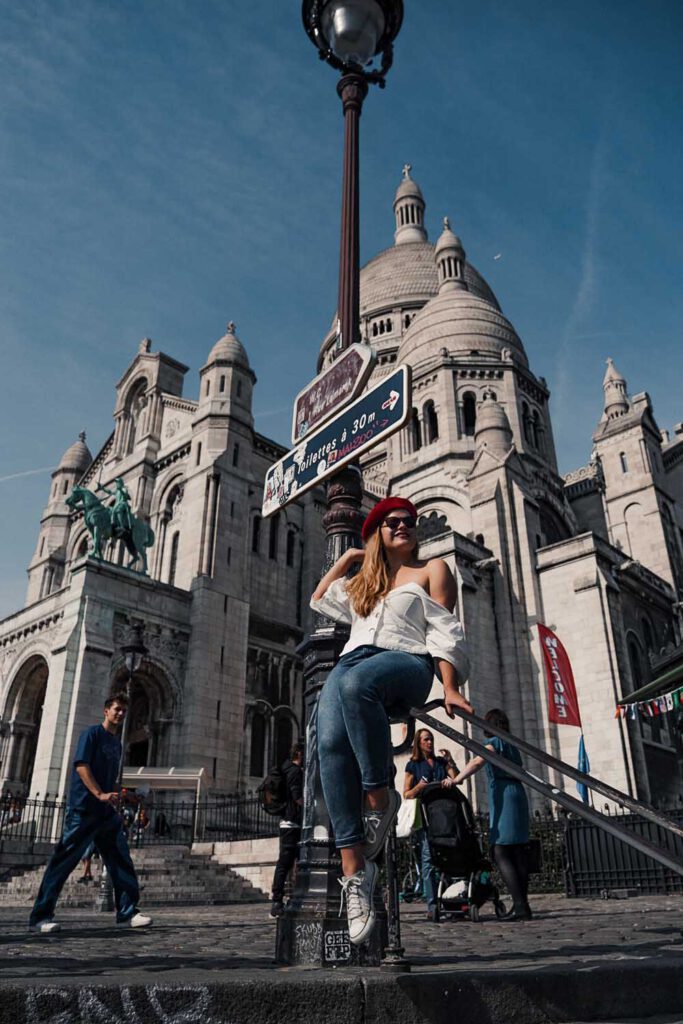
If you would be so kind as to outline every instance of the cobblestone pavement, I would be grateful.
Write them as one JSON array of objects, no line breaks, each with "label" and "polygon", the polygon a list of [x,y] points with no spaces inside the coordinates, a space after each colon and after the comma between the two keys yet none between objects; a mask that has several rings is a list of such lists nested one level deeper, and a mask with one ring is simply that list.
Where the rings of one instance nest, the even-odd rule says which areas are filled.
[{"label": "cobblestone pavement", "polygon": [[[64,910],[58,916],[64,931],[48,938],[27,933],[28,908],[0,908],[0,983],[45,982],[58,978],[83,983],[122,982],[129,977],[173,983],[173,971],[209,981],[239,968],[281,974],[293,971],[273,964],[275,924],[268,918],[268,903],[218,907],[154,909],[155,926],[144,931],[116,928],[111,915],[80,910]],[[627,961],[646,967],[664,960],[683,970],[683,899],[679,896],[638,897],[625,900],[571,900],[555,895],[534,897],[534,920],[522,923],[499,922],[486,906],[480,922],[458,921],[433,924],[426,922],[424,909],[413,904],[402,911],[403,942],[416,970],[483,971],[520,969],[537,971],[564,965],[573,970],[590,970],[601,964]]]}]

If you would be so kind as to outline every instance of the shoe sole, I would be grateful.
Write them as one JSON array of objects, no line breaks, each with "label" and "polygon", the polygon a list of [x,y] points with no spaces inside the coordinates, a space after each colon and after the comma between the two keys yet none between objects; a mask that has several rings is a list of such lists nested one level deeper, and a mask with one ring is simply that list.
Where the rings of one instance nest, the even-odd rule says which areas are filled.
[{"label": "shoe sole", "polygon": [[47,931],[42,930],[38,927],[34,926],[29,926],[29,932],[35,934],[48,936],[58,934],[61,930],[61,926]]},{"label": "shoe sole", "polygon": [[379,873],[379,869],[372,863],[373,873],[373,877],[369,900],[370,904],[370,912],[366,923],[361,931],[357,936],[353,937],[349,934],[350,942],[354,945],[361,945],[366,941],[374,929],[376,922],[376,916],[374,908],[374,893]]},{"label": "shoe sole", "polygon": [[376,835],[375,840],[372,844],[366,844],[364,851],[364,856],[367,861],[375,861],[383,851],[389,831],[393,826],[396,820],[402,801],[398,792],[393,789],[389,789],[389,807],[382,816],[381,822]]}]

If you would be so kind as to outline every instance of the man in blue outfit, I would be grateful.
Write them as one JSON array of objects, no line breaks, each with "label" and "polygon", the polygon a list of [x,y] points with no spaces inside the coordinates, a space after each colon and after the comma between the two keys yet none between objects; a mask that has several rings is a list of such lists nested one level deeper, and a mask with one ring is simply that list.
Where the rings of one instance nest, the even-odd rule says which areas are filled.
[{"label": "man in blue outfit", "polygon": [[125,694],[115,694],[104,703],[104,719],[101,725],[91,726],[80,735],[75,753],[63,835],[47,866],[29,921],[29,930],[44,934],[53,934],[61,929],[53,915],[58,898],[67,879],[79,862],[90,843],[94,842],[111,877],[115,895],[117,924],[138,928],[149,927],[153,919],[138,912],[139,889],[135,872],[122,826],[122,819],[116,809],[119,799],[117,788],[122,750],[121,743],[116,734],[126,714],[128,701]]}]

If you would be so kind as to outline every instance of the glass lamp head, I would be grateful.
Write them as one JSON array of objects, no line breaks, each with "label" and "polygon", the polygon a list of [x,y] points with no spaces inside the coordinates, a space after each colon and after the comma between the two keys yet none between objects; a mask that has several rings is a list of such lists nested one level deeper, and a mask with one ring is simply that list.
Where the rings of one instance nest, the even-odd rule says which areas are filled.
[{"label": "glass lamp head", "polygon": [[341,63],[363,66],[367,65],[375,55],[385,27],[384,14],[377,0],[328,0],[321,12],[320,27],[328,46]]}]

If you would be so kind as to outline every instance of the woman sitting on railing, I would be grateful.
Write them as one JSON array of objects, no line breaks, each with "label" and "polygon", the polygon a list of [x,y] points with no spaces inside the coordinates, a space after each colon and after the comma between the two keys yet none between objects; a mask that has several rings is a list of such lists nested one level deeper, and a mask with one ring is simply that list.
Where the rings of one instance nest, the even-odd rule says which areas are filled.
[{"label": "woman sitting on railing", "polygon": [[[415,508],[408,500],[396,497],[379,502],[365,520],[362,530],[365,549],[348,549],[322,579],[312,597],[311,608],[328,617],[351,625],[351,636],[322,690],[318,708],[318,744],[322,787],[342,862],[342,887],[346,897],[350,939],[356,945],[368,939],[374,925],[373,895],[378,873],[375,862],[401,803],[399,794],[387,787],[391,750],[389,717],[425,703],[431,690],[435,668],[443,683],[446,711],[457,705],[471,712],[472,708],[458,690],[469,672],[462,628],[452,613],[456,596],[455,580],[442,559],[422,560],[418,558]],[[362,568],[351,581],[343,578],[358,563]]]},{"label": "woman sitting on railing", "polygon": [[[493,858],[513,901],[512,911],[508,916],[508,920],[528,920],[533,916],[527,899],[528,879],[529,808],[523,784],[502,769],[485,761],[482,756],[475,756],[455,778],[453,782],[446,780],[444,785],[459,784],[485,766],[488,784],[490,834],[489,838]],[[488,733],[484,734],[490,739],[485,748],[501,755],[517,765],[522,766],[522,759],[518,749],[511,744]],[[509,732],[510,728],[508,716],[501,709],[492,709],[483,717],[494,727]]]}]

